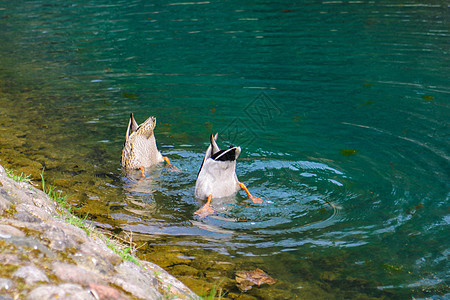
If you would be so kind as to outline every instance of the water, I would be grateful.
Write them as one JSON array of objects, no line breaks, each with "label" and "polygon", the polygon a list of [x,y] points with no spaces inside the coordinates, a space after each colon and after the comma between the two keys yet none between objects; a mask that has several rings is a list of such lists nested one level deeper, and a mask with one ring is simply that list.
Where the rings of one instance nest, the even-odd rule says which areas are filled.
[{"label": "water", "polygon": [[[118,235],[133,231],[136,240],[146,242],[139,254],[164,266],[197,291],[201,290],[192,278],[214,283],[222,282],[230,297],[238,293],[232,280],[236,271],[261,268],[279,281],[273,286],[264,285],[247,293],[258,298],[416,298],[449,296],[449,159],[449,26],[448,4],[443,1],[314,1],[302,4],[261,2],[99,1],[0,1],[0,104],[0,163],[38,177],[44,167],[46,179],[70,196],[71,203],[93,223]],[[236,197],[217,203],[218,214],[202,221],[192,216],[201,204],[193,197],[196,176],[211,132],[219,132],[219,144],[226,148],[230,143],[243,147],[237,167],[238,178],[247,184],[253,194],[264,199],[263,205],[250,204],[242,190]],[[156,133],[159,149],[184,171],[173,173],[162,165],[149,169],[145,181],[124,175],[120,167],[120,153],[130,112],[134,112],[139,123],[152,114],[159,119]],[[190,275],[181,269],[185,264],[198,270]]]}]

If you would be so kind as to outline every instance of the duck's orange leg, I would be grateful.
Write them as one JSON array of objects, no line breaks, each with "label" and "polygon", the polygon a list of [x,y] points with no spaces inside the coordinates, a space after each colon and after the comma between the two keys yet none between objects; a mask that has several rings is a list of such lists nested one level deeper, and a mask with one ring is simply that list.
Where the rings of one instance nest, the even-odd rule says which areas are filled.
[{"label": "duck's orange leg", "polygon": [[143,166],[140,167],[142,177],[145,178],[145,170]]},{"label": "duck's orange leg", "polygon": [[178,172],[182,172],[180,171],[182,170],[177,167],[171,164],[170,159],[168,157],[164,156],[163,158],[164,160],[171,169],[173,171]]},{"label": "duck's orange leg", "polygon": [[244,189],[244,190],[247,194],[249,198],[254,202],[252,203],[257,203],[259,204],[263,202],[264,201],[260,198],[256,197],[252,195],[251,194],[248,189],[244,183],[240,182],[239,184],[242,189]]},{"label": "duck's orange leg", "polygon": [[203,218],[209,215],[210,214],[214,213],[214,211],[210,204],[211,204],[211,200],[213,196],[211,193],[208,197],[207,203],[201,208],[194,213],[195,214],[199,216],[201,218]]}]

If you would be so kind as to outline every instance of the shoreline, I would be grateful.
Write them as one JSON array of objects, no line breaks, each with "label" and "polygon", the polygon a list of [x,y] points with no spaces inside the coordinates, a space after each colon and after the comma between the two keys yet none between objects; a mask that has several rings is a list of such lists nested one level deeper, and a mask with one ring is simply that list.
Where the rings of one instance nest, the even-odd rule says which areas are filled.
[{"label": "shoreline", "polygon": [[5,299],[25,298],[30,299],[187,299],[201,299],[195,293],[162,268],[150,262],[139,259],[127,253],[129,248],[120,255],[108,247],[111,240],[96,229],[81,227],[70,224],[66,219],[70,211],[59,205],[47,194],[26,182],[13,180],[0,164],[0,263],[2,267],[0,271],[0,298]]}]

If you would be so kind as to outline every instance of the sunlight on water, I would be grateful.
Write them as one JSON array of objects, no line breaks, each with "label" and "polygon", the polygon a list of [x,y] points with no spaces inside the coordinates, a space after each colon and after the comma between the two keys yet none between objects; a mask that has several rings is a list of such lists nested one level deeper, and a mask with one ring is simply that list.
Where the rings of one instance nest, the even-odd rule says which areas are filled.
[{"label": "sunlight on water", "polygon": [[[449,127],[448,4],[440,0],[425,4],[419,1],[315,1],[305,4],[259,2],[255,3],[199,1],[95,1],[32,1],[16,2],[0,1],[0,141],[0,163],[31,175],[37,180],[43,167],[47,180],[69,195],[72,204],[95,225],[120,235],[130,230],[142,244],[140,255],[166,268],[200,294],[204,284],[221,282],[230,299],[239,295],[234,278],[237,271],[261,268],[279,281],[273,286],[263,285],[246,293],[258,299],[402,298],[449,297],[448,235],[450,186]],[[217,213],[202,220],[193,215],[203,203],[194,197],[195,182],[211,133],[219,132],[218,144],[224,148],[233,143],[243,149],[237,163],[237,175],[263,203],[254,205],[242,190],[235,196],[212,201]],[[137,170],[125,172],[120,166],[120,155],[130,111],[140,123],[153,114],[157,119],[156,137],[159,149],[183,172],[174,172],[163,164],[148,168],[144,179]]]}]

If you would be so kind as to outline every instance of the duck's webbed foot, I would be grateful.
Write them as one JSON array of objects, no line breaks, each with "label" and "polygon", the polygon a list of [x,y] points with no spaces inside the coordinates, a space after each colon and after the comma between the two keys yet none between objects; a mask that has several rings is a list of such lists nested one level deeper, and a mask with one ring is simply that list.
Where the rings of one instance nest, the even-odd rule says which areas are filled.
[{"label": "duck's webbed foot", "polygon": [[212,195],[211,193],[208,197],[207,203],[201,208],[194,213],[195,214],[199,216],[200,218],[204,218],[209,215],[214,213],[214,211],[210,204],[211,204]]},{"label": "duck's webbed foot", "polygon": [[257,197],[256,197],[252,195],[251,194],[248,189],[244,183],[240,182],[239,184],[242,189],[244,189],[244,190],[247,194],[249,198],[254,202],[252,203],[256,203],[260,204],[264,202],[263,201],[261,198]]},{"label": "duck's webbed foot", "polygon": [[167,164],[171,171],[176,172],[180,172],[183,171],[179,168],[171,164],[170,159],[168,157],[164,156],[163,158],[164,160]]},{"label": "duck's webbed foot", "polygon": [[142,178],[145,178],[145,168],[142,166],[139,168],[141,172]]}]

